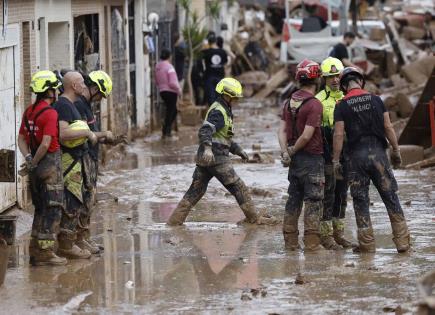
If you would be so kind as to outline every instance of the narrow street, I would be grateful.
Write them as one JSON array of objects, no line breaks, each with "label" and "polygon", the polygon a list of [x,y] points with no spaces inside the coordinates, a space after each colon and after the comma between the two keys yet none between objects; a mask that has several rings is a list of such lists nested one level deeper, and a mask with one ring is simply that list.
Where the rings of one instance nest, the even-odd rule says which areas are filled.
[{"label": "narrow street", "polygon": [[[158,133],[145,138],[139,138],[126,151],[120,162],[109,161],[100,178],[98,210],[92,218],[92,233],[105,249],[101,256],[85,261],[74,261],[63,267],[29,267],[28,262],[28,234],[21,235],[17,241],[13,267],[8,269],[4,285],[0,289],[1,302],[0,314],[154,314],[158,313],[263,314],[334,314],[341,313],[354,314],[365,313],[378,314],[396,309],[400,305],[402,311],[410,313],[415,309],[419,298],[417,279],[432,269],[435,256],[434,236],[435,200],[434,168],[418,171],[395,171],[399,185],[399,194],[410,228],[413,248],[410,254],[398,255],[394,246],[387,213],[375,189],[371,189],[372,204],[371,211],[377,245],[377,254],[356,255],[349,251],[324,251],[314,254],[284,251],[281,225],[273,227],[246,227],[235,224],[244,217],[232,196],[214,178],[210,183],[207,194],[194,209],[185,226],[180,228],[169,228],[164,223],[190,184],[197,145],[197,127],[180,127],[178,140],[161,141]],[[287,171],[279,161],[279,149],[276,133],[278,122],[278,107],[265,107],[247,99],[235,112],[236,139],[252,157],[252,144],[261,144],[261,153],[273,155],[274,163],[255,163],[241,164],[238,158],[234,160],[236,171],[252,190],[254,199],[259,209],[266,209],[275,216],[282,218],[287,195]],[[356,230],[352,204],[349,198],[346,220],[348,224],[346,234],[356,240]],[[19,227],[25,225],[29,228],[32,219],[20,218]],[[301,280],[302,284],[294,284],[299,273]],[[109,195],[117,197],[116,202]]]}]

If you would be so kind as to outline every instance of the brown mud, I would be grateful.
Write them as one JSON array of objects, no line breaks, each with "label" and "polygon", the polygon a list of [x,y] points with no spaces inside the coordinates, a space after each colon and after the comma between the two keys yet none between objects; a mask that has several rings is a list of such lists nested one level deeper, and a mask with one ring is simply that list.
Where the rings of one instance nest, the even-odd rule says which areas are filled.
[{"label": "brown mud", "polygon": [[[206,195],[193,210],[183,228],[169,228],[164,223],[190,184],[194,167],[193,162],[196,149],[196,129],[182,127],[176,140],[160,141],[157,134],[128,146],[121,164],[111,159],[100,178],[99,191],[117,197],[117,203],[111,198],[102,198],[92,219],[92,236],[105,247],[104,253],[89,260],[71,262],[61,267],[29,267],[28,262],[28,233],[22,235],[13,251],[4,286],[0,288],[0,314],[101,314],[165,314],[169,313],[248,314],[337,314],[382,313],[387,310],[415,311],[418,299],[417,278],[433,269],[435,256],[434,236],[435,200],[434,170],[412,171],[395,171],[399,185],[399,193],[410,228],[413,247],[411,254],[399,255],[395,250],[387,213],[376,191],[371,186],[371,212],[377,247],[376,254],[360,255],[347,251],[322,251],[318,253],[286,252],[284,248],[281,226],[239,227],[236,223],[244,217],[235,201],[215,179],[211,181]],[[277,110],[242,104],[241,109],[235,111],[236,139],[252,156],[252,144],[261,144],[262,151],[272,153],[276,161],[268,164],[235,164],[235,170],[251,189],[256,206],[282,218],[287,195],[287,171],[279,163],[278,144],[276,137]],[[346,236],[355,240],[355,219],[351,202],[349,199],[346,222]]]}]

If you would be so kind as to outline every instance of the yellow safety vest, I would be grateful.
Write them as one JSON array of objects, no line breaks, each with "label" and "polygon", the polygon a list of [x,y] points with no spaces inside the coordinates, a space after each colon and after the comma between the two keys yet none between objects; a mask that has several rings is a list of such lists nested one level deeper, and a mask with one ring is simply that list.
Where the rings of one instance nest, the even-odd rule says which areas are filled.
[{"label": "yellow safety vest", "polygon": [[225,123],[224,127],[216,131],[212,136],[212,142],[217,143],[223,144],[229,146],[231,146],[231,140],[234,134],[233,131],[233,120],[228,114],[226,110],[223,105],[218,102],[214,102],[210,107],[208,111],[207,112],[205,119],[207,121],[209,115],[212,110],[217,110],[221,112],[224,118]]},{"label": "yellow safety vest", "polygon": [[323,111],[322,126],[327,127],[333,128],[334,124],[334,113],[335,107],[338,101],[339,101],[344,97],[343,92],[339,90],[335,91],[332,90],[327,86],[315,96],[321,102],[323,107]]}]

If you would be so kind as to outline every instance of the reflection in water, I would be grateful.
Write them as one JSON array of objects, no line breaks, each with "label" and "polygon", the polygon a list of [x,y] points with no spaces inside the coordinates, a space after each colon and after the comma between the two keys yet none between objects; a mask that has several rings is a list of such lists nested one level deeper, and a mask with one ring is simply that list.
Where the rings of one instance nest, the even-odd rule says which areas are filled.
[{"label": "reflection in water", "polygon": [[[66,267],[28,267],[28,241],[19,243],[4,286],[0,288],[0,315],[4,309],[10,314],[45,314],[59,310],[72,298],[91,290],[78,312],[95,314],[152,313],[229,313],[233,308],[235,313],[296,313],[345,313],[349,310],[379,314],[384,306],[400,304],[411,310],[417,295],[415,281],[423,273],[433,268],[434,253],[432,220],[434,215],[432,185],[433,173],[398,172],[401,200],[412,200],[412,207],[404,207],[410,223],[414,250],[409,256],[397,255],[391,237],[391,228],[378,195],[372,193],[374,204],[371,209],[378,250],[375,255],[354,255],[351,251],[323,252],[309,255],[302,252],[285,253],[280,227],[242,228],[233,224],[244,216],[233,199],[217,182],[211,182],[208,193],[189,216],[189,224],[180,228],[167,228],[164,224],[184,191],[183,185],[190,185],[193,165],[167,165],[194,158],[196,130],[187,146],[178,142],[135,145],[124,160],[133,171],[112,171],[101,177],[101,183],[107,193],[111,193],[119,197],[119,203],[108,200],[99,203],[91,225],[92,233],[105,248],[100,257],[94,257],[90,260],[70,262]],[[272,197],[253,196],[260,206],[267,206],[277,216],[282,215],[286,199],[281,198],[287,187],[286,175],[279,163],[262,167],[253,165],[236,165],[237,171],[249,186],[267,190],[271,188]],[[272,113],[259,123],[258,117],[246,115],[245,132],[255,130],[255,134],[242,140],[248,149],[254,141],[269,150],[276,148],[276,142],[262,140],[275,138],[275,132],[260,126],[273,124],[278,118]],[[246,302],[239,299],[243,289],[264,286],[268,292],[266,297],[258,297]],[[346,225],[355,238],[355,220],[350,202]],[[295,285],[294,281],[298,272],[308,280],[304,285]],[[154,168],[149,166],[167,164]],[[416,191],[416,180],[420,189]],[[133,285],[125,286],[130,280]]]}]

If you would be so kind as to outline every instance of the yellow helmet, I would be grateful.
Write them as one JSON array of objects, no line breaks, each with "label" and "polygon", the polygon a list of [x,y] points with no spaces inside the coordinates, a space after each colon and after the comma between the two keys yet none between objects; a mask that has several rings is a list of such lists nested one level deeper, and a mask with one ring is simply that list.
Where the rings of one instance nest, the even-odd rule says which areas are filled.
[{"label": "yellow helmet", "polygon": [[57,89],[61,84],[61,83],[53,72],[49,70],[42,70],[44,71],[39,71],[32,76],[30,84],[30,88],[33,93],[42,93],[48,90],[49,89]]},{"label": "yellow helmet", "polygon": [[[69,148],[74,148],[87,142],[88,138],[86,137],[76,139],[72,140],[63,141],[63,145]],[[72,123],[68,126],[73,130],[90,130],[88,125],[85,121],[81,120],[77,120]]]},{"label": "yellow helmet", "polygon": [[321,64],[321,69],[323,78],[324,77],[336,75],[339,75],[340,73],[344,68],[343,64],[342,63],[339,59],[332,57],[327,57]]},{"label": "yellow helmet", "polygon": [[103,95],[106,99],[111,93],[112,89],[112,81],[109,75],[105,72],[101,70],[96,70],[98,71],[92,71],[89,75],[89,79],[98,86],[99,90]]},{"label": "yellow helmet", "polygon": [[237,80],[233,78],[224,78],[217,84],[216,88],[216,92],[220,94],[225,94],[231,97],[239,97],[237,98],[243,97],[243,89],[241,83]]}]

